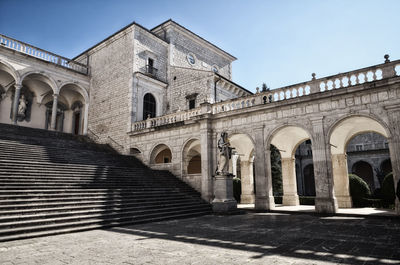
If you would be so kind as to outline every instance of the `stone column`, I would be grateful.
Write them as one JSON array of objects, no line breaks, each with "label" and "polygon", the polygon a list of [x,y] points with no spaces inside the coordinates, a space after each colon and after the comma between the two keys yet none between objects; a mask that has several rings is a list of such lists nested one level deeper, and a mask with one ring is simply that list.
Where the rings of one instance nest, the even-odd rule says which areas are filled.
[{"label": "stone column", "polygon": [[272,178],[271,169],[270,152],[269,147],[265,149],[264,136],[264,127],[259,127],[254,129],[255,137],[255,156],[254,160],[255,166],[255,179],[256,185],[255,208],[257,210],[269,210],[273,209],[275,205],[272,190]]},{"label": "stone column", "polygon": [[84,113],[83,128],[83,134],[86,135],[87,135],[88,125],[88,121],[89,107],[89,103],[85,103]]},{"label": "stone column", "polygon": [[208,103],[202,103],[202,113],[205,113],[203,119],[200,120],[200,132],[201,154],[201,175],[202,173],[201,182],[201,194],[203,199],[208,202],[211,202],[213,197],[213,187],[212,178],[215,169],[213,163],[213,131],[211,125],[210,115],[211,115],[208,111],[211,105]]},{"label": "stone column", "polygon": [[[389,120],[389,124],[391,136],[388,140],[389,141],[390,157],[392,165],[393,175],[395,188],[395,192],[397,189],[397,185],[400,179],[400,103],[399,105],[387,106],[385,108],[387,111]],[[396,195],[395,205],[396,213],[400,216],[400,204],[399,200]]]},{"label": "stone column", "polygon": [[347,154],[336,154],[332,156],[332,168],[334,183],[334,189],[336,200],[337,198],[338,207],[343,208],[352,208],[352,201],[349,190],[348,166],[347,165]]},{"label": "stone column", "polygon": [[15,87],[15,92],[13,105],[12,112],[12,120],[14,124],[17,124],[18,116],[18,110],[20,95],[22,87],[22,84],[16,84]]},{"label": "stone column", "polygon": [[253,163],[249,161],[242,161],[240,162],[241,168],[241,203],[248,204],[254,203],[255,198],[254,193],[253,171],[253,169],[252,171]]},{"label": "stone column", "polygon": [[315,204],[315,208],[316,212],[323,213],[336,213],[338,207],[336,199],[334,195],[333,184],[333,179],[331,166],[330,153],[330,146],[326,139],[326,137],[323,125],[323,117],[317,117],[312,119],[311,118],[313,129],[313,136],[312,145],[313,159],[315,182],[316,193]]},{"label": "stone column", "polygon": [[58,94],[53,94],[53,104],[52,108],[51,125],[51,130],[56,130],[56,124],[57,112],[58,98]]},{"label": "stone column", "polygon": [[299,198],[297,192],[296,172],[295,169],[295,159],[293,158],[283,158],[281,159],[282,171],[282,177],[283,193],[283,197],[282,201],[283,205],[288,206],[295,206],[299,205]]}]

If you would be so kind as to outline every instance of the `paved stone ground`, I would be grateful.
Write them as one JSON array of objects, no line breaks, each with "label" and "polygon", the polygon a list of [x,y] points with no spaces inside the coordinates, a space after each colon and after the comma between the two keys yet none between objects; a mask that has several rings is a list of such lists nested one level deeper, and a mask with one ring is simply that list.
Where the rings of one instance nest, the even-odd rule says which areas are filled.
[{"label": "paved stone ground", "polygon": [[244,215],[224,216],[209,216],[108,229],[0,243],[0,265],[15,264],[93,264],[97,265],[104,264],[199,264],[203,265],[214,264],[357,264],[400,264],[400,220],[384,218],[342,217],[324,217],[307,214],[249,213]]}]

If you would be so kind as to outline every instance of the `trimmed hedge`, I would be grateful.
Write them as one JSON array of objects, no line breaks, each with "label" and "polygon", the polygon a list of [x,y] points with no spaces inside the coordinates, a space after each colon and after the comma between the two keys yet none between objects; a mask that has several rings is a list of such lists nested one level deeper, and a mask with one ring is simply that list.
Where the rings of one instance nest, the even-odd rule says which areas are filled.
[{"label": "trimmed hedge", "polygon": [[369,187],[367,183],[362,179],[358,176],[354,174],[349,174],[349,178],[350,194],[352,198],[354,207],[365,207],[365,199],[369,199],[371,195],[371,192]]},{"label": "trimmed hedge", "polygon": [[393,178],[393,174],[392,172],[385,176],[385,177],[382,183],[381,192],[381,194],[384,206],[387,207],[393,204],[394,204],[395,198],[394,182]]},{"label": "trimmed hedge", "polygon": [[236,177],[234,177],[233,180],[233,193],[235,200],[239,203],[240,203],[241,189],[241,179]]}]

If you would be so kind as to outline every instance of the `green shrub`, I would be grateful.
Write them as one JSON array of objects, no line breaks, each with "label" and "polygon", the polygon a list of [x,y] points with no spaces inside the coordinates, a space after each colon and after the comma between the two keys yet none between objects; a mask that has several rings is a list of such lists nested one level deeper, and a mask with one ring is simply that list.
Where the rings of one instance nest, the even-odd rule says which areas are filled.
[{"label": "green shrub", "polygon": [[371,192],[367,183],[362,179],[358,176],[353,174],[349,174],[350,194],[352,198],[354,207],[364,207],[365,201],[362,199],[366,199],[370,198]]},{"label": "green shrub", "polygon": [[234,177],[233,180],[233,193],[235,200],[239,203],[240,203],[241,189],[241,179],[236,177]]},{"label": "green shrub", "polygon": [[390,174],[386,175],[382,183],[381,191],[383,202],[385,207],[389,207],[392,204],[394,204],[395,198],[394,182],[393,177],[393,173],[388,173]]}]

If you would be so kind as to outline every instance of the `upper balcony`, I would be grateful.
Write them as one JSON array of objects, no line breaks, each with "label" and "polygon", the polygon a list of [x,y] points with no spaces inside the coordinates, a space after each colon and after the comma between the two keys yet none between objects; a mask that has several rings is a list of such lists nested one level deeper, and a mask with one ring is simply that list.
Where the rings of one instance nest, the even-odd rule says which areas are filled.
[{"label": "upper balcony", "polygon": [[0,45],[3,47],[14,50],[21,53],[40,59],[70,70],[86,75],[88,75],[88,66],[72,60],[55,54],[36,47],[28,44],[0,34]]},{"label": "upper balcony", "polygon": [[131,130],[131,134],[141,133],[151,129],[157,127],[180,122],[186,122],[200,115],[207,113],[211,115],[228,112],[240,109],[250,108],[256,106],[278,102],[284,102],[291,99],[305,97],[309,95],[331,91],[374,82],[384,79],[400,76],[400,60],[390,61],[388,55],[385,55],[385,63],[356,70],[316,79],[314,72],[312,75],[312,80],[306,82],[262,92],[257,91],[254,95],[246,96],[212,104],[207,108],[200,107],[195,109],[179,112],[132,123]]}]

